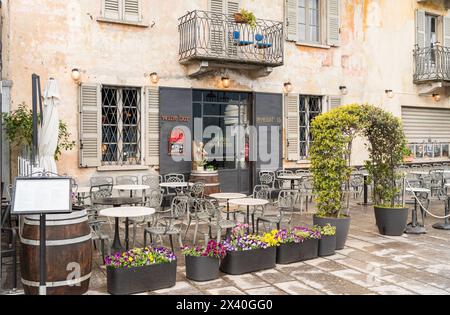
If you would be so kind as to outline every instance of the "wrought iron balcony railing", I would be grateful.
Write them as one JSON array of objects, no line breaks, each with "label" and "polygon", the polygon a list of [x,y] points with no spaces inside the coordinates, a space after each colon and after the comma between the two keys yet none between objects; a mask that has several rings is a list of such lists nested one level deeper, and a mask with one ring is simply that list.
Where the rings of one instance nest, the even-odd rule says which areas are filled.
[{"label": "wrought iron balcony railing", "polygon": [[414,61],[415,65],[414,78],[414,82],[419,83],[423,82],[440,81],[450,81],[450,47],[447,47],[439,45],[433,45],[433,46],[422,48],[416,48],[414,51]]},{"label": "wrought iron balcony railing", "polygon": [[283,23],[273,21],[258,19],[255,27],[242,23],[235,22],[234,16],[204,11],[196,10],[189,13],[179,19],[180,44],[179,48],[180,62],[187,63],[193,60],[206,60],[226,62],[231,62],[275,67],[283,65]]}]

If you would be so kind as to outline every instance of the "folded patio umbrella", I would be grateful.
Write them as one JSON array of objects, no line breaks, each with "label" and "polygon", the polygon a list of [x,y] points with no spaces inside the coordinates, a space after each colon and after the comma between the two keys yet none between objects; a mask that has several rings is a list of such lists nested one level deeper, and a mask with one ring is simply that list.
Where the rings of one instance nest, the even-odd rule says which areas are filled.
[{"label": "folded patio umbrella", "polygon": [[50,78],[44,90],[44,105],[41,129],[39,133],[38,145],[39,149],[39,165],[45,172],[58,173],[54,156],[57,146],[59,129],[59,117],[57,108],[60,103],[60,98],[57,84],[55,79]]}]

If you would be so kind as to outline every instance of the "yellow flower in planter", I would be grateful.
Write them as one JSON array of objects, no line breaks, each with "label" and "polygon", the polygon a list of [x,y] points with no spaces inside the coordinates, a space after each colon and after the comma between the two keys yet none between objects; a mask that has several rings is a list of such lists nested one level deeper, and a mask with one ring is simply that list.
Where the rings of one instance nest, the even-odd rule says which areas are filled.
[{"label": "yellow flower in planter", "polygon": [[276,236],[278,231],[277,230],[273,230],[269,233],[263,234],[262,241],[265,242],[271,246],[277,246],[279,243],[279,241],[277,237]]}]

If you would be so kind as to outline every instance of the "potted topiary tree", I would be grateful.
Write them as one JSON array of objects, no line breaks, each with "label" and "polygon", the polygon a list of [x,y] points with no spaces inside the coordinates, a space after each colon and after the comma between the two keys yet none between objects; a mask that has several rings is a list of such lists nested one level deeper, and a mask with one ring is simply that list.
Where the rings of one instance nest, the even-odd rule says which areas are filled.
[{"label": "potted topiary tree", "polygon": [[370,160],[366,161],[365,165],[374,188],[373,190],[374,210],[377,224],[380,234],[384,235],[397,236],[402,235],[407,225],[408,213],[408,208],[404,207],[399,197],[401,186],[398,182],[402,175],[395,171],[399,165],[403,162],[405,156],[409,155],[405,137],[400,119],[396,118],[390,113],[370,105],[364,105],[364,120],[367,124],[364,130],[364,134],[370,142],[369,150]]},{"label": "potted topiary tree", "polygon": [[344,192],[343,188],[349,180],[351,174],[350,161],[352,142],[362,126],[361,118],[362,112],[361,106],[354,104],[337,108],[316,117],[312,123],[312,136],[314,140],[310,150],[311,168],[313,179],[313,188],[316,196],[317,208],[317,212],[313,218],[313,225],[324,226],[328,224],[336,227],[336,249],[343,249],[348,235],[351,220],[348,211],[343,211],[342,199],[344,200]]}]

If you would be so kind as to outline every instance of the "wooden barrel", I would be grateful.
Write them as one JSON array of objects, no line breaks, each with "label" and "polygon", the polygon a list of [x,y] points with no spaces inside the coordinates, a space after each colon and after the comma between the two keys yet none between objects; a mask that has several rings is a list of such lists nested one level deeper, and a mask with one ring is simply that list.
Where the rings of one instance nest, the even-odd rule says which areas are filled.
[{"label": "wooden barrel", "polygon": [[[86,293],[88,291],[91,274],[92,260],[92,238],[86,211],[77,211],[70,214],[58,215],[46,215],[46,247],[47,295],[77,295]],[[39,216],[25,216],[24,223],[21,239],[21,271],[22,281],[25,293],[34,295],[38,294],[39,286]]]},{"label": "wooden barrel", "polygon": [[194,170],[191,172],[190,179],[191,182],[195,182],[200,181],[205,183],[205,189],[204,194],[207,195],[220,192],[220,187],[219,176],[218,171],[194,171]]}]

